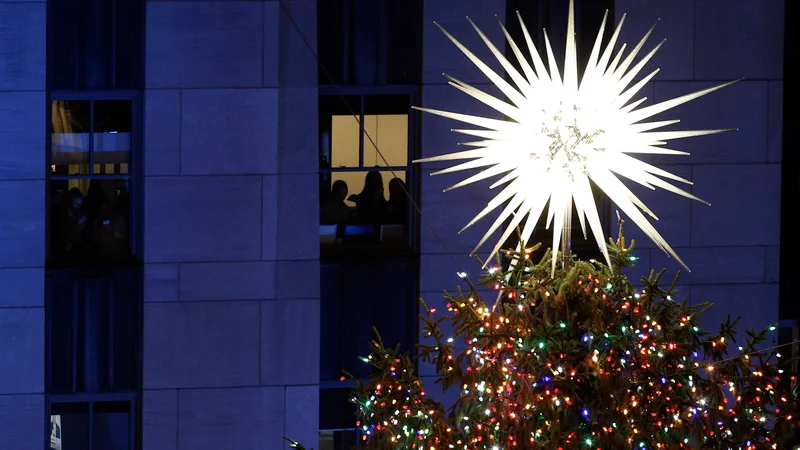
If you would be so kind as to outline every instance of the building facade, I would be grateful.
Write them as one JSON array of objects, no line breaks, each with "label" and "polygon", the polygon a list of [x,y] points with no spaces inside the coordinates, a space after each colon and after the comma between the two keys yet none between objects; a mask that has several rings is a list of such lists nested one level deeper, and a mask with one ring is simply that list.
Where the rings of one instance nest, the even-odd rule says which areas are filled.
[{"label": "building facade", "polygon": [[[441,72],[494,93],[486,79],[433,24],[435,20],[499,72],[500,67],[464,18],[468,15],[498,46],[504,39],[495,15],[511,25],[518,10],[531,29],[547,27],[555,46],[566,30],[566,0],[423,0],[410,2],[345,0],[184,1],[115,2],[51,0],[47,2],[0,2],[0,289],[0,448],[41,450],[57,440],[64,450],[110,448],[155,450],[288,448],[281,436],[290,436],[308,447],[331,450],[355,440],[342,368],[362,377],[367,372],[358,361],[376,325],[385,339],[411,346],[417,341],[417,297],[439,306],[442,290],[459,286],[458,270],[476,280],[480,268],[468,254],[484,227],[457,233],[492,197],[486,183],[443,194],[455,177],[428,177],[437,165],[412,165],[412,159],[453,151],[459,139],[448,120],[414,112],[410,105],[497,115],[449,86]],[[742,327],[757,327],[797,316],[780,275],[791,269],[796,241],[781,236],[781,212],[797,202],[797,164],[781,124],[796,118],[784,92],[784,21],[797,12],[780,0],[622,0],[598,2],[576,0],[580,35],[591,42],[606,8],[616,23],[628,13],[620,40],[632,45],[660,18],[649,46],[668,38],[650,66],[662,69],[643,95],[656,102],[737,78],[745,80],[673,110],[685,128],[740,128],[737,132],[680,142],[692,156],[655,158],[657,165],[695,182],[690,192],[712,203],[711,208],[664,192],[636,191],[661,219],[656,226],[693,270],[680,276],[680,290],[695,302],[714,301],[707,323],[742,314]],[[380,173],[384,198],[398,217],[345,225],[327,217],[337,185],[348,185],[344,198],[369,192],[370,172]],[[630,276],[679,267],[630,225],[626,236],[636,239],[640,262]],[[425,382],[435,382],[433,367],[419,365]],[[614,231],[612,206],[606,205],[606,229]]]}]

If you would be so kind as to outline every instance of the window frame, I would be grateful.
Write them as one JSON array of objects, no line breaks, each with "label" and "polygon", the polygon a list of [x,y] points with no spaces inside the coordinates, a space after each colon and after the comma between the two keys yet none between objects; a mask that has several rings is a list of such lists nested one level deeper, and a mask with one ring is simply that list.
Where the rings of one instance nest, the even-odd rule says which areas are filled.
[{"label": "window frame", "polygon": [[[321,102],[326,97],[342,101],[347,97],[359,97],[358,119],[360,132],[359,139],[359,167],[318,167],[318,175],[351,172],[365,172],[371,170],[378,170],[382,172],[404,172],[406,176],[405,184],[410,196],[408,219],[405,224],[407,228],[407,236],[406,249],[416,254],[419,248],[419,215],[414,205],[419,205],[420,179],[420,167],[412,162],[419,157],[419,130],[420,122],[417,111],[413,109],[419,98],[420,90],[417,86],[409,85],[367,86],[324,86],[320,85],[318,96]],[[364,166],[363,160],[365,143],[364,134],[364,115],[365,99],[370,98],[388,97],[389,96],[404,96],[408,98],[408,132],[407,146],[408,158],[405,166]],[[322,146],[320,131],[318,133],[318,145]]]},{"label": "window frame", "polygon": [[335,433],[353,432],[355,434],[354,445],[347,447],[350,448],[357,448],[360,443],[362,442],[361,437],[362,435],[360,427],[351,427],[349,428],[321,428],[319,431],[319,435],[322,435],[322,433],[334,433],[334,439],[336,438]]},{"label": "window frame", "polygon": [[[95,410],[95,404],[129,402],[129,450],[136,450],[140,447],[140,443],[137,438],[140,434],[137,421],[141,408],[141,396],[137,393],[102,393],[100,394],[45,394],[46,413],[44,419],[45,432],[44,435],[44,450],[51,450],[50,445],[50,424],[53,407],[54,405],[73,404],[83,404],[87,405],[89,418],[88,425],[90,448],[91,450],[93,446],[93,430]],[[63,439],[63,423],[62,421],[61,433]]]},{"label": "window frame", "polygon": [[[51,259],[51,182],[63,180],[122,179],[128,180],[129,201],[128,222],[128,243],[132,261],[122,265],[138,265],[143,259],[143,216],[141,212],[143,203],[143,171],[142,132],[143,92],[136,90],[111,90],[107,91],[52,91],[48,93],[46,107],[45,172],[46,196],[45,221],[46,225],[45,240],[45,254],[46,266],[85,266],[85,264],[67,261],[54,263]],[[131,100],[131,133],[129,169],[127,174],[104,174],[52,175],[52,104],[56,101],[88,101],[92,103],[106,100]],[[94,160],[93,139],[89,139],[89,167],[93,168]],[[94,105],[91,106],[90,122],[94,127]],[[98,258],[97,265],[106,265],[107,261]]]}]

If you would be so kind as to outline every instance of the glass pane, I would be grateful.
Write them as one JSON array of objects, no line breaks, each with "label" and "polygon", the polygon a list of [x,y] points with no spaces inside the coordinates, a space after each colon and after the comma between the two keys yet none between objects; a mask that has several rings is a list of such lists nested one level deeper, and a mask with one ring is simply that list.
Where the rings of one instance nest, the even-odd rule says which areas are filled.
[{"label": "glass pane", "polygon": [[[337,319],[323,322],[321,329],[321,381],[337,381],[344,370],[357,377],[366,378],[371,373],[370,366],[361,362],[358,357],[369,353],[369,341],[374,338],[373,326],[379,329],[384,342],[393,349],[399,343],[403,351],[413,351],[415,339],[415,325],[417,318],[416,305],[403,300],[415,296],[417,266],[411,263],[374,260],[367,262],[350,260],[324,265],[321,279],[323,286],[321,301],[322,310],[326,315]],[[327,424],[332,428],[338,428],[343,424]],[[320,422],[320,427],[326,426]]]},{"label": "glass pane", "polygon": [[89,150],[89,137],[91,132],[90,113],[90,101],[66,101],[58,100],[52,102],[52,119],[51,170],[54,175],[88,174]]},{"label": "glass pane", "polygon": [[348,10],[343,6],[350,1],[344,0],[328,0],[317,2],[317,16],[326,20],[317,20],[317,41],[320,64],[318,64],[318,79],[320,85],[340,85],[345,84],[345,40],[345,19],[350,17],[344,13]]},{"label": "glass pane", "polygon": [[331,150],[331,168],[354,167],[359,167],[359,126],[358,119],[352,115],[338,115],[332,117]]},{"label": "glass pane", "polygon": [[132,105],[130,100],[95,101],[94,122],[94,173],[107,174],[122,174],[122,166],[130,163],[132,120]]},{"label": "glass pane", "polygon": [[60,403],[51,405],[50,443],[49,448],[52,450],[89,450],[89,406],[85,403]]},{"label": "glass pane", "polygon": [[128,277],[119,275],[113,278],[113,296],[109,296],[109,307],[110,325],[113,331],[109,336],[113,361],[110,390],[116,392],[128,392],[136,390],[138,375],[137,367],[139,363],[140,348],[139,339],[141,335],[140,320],[141,290],[142,282],[140,277]]},{"label": "glass pane", "polygon": [[76,2],[62,1],[50,1],[47,6],[50,17],[48,24],[53,36],[59,37],[51,40],[48,58],[48,70],[52,75],[52,89],[74,90],[83,89],[81,67],[83,63],[82,52],[83,41],[81,24],[84,17],[84,11]]},{"label": "glass pane", "polygon": [[73,348],[73,338],[76,334],[76,326],[74,317],[75,299],[73,283],[48,278],[46,282],[46,293],[48,300],[48,307],[46,311],[49,320],[48,341],[49,345],[48,356],[48,390],[52,393],[68,393],[73,392],[73,364],[77,363],[78,358]]},{"label": "glass pane", "polygon": [[93,449],[104,450],[130,450],[130,439],[131,435],[130,424],[130,406],[129,402],[105,402],[94,404],[94,416],[92,433]]},{"label": "glass pane", "polygon": [[114,89],[127,89],[140,90],[144,88],[144,47],[145,41],[144,36],[145,2],[141,0],[134,1],[113,1],[114,23],[113,29],[115,37],[113,50],[116,57],[112,60],[115,65],[112,82]]},{"label": "glass pane", "polygon": [[408,116],[404,114],[368,115],[364,117],[364,167],[406,166],[408,162]]},{"label": "glass pane", "polygon": [[354,429],[349,429],[347,430],[325,431],[320,431],[319,438],[320,450],[351,450],[354,446],[358,444],[357,435],[357,431]]},{"label": "glass pane", "polygon": [[50,228],[50,257],[58,259],[77,260],[85,257],[90,263],[100,258],[110,259],[127,257],[130,253],[128,237],[129,215],[129,200],[128,179],[94,179],[90,180],[51,180]]},{"label": "glass pane", "polygon": [[86,276],[74,275],[47,277],[46,291],[47,301],[49,360],[48,392],[66,394],[82,392],[134,392],[137,385],[136,363],[139,353],[138,337],[142,336],[138,325],[141,279],[114,268],[115,276],[106,276],[94,272]]},{"label": "glass pane", "polygon": [[[352,128],[352,123],[355,119],[354,115],[360,114],[361,104],[361,97],[355,96],[319,96],[319,145],[320,169],[328,169],[332,167],[333,151],[334,117],[341,117],[336,119],[337,127],[344,126],[337,133],[337,165],[344,165],[348,161],[342,162],[341,158],[346,158],[355,150],[356,167],[358,156],[358,127]],[[353,135],[357,145],[345,145],[347,139],[353,140]]]},{"label": "glass pane", "polygon": [[[381,50],[385,52],[385,61],[387,65],[387,83],[395,85],[415,85],[421,83],[421,72],[420,67],[422,60],[422,21],[418,19],[423,16],[422,0],[408,0],[400,2],[385,2],[389,19],[382,22],[385,27],[386,43],[387,48]],[[528,1],[537,5],[538,2]]]}]

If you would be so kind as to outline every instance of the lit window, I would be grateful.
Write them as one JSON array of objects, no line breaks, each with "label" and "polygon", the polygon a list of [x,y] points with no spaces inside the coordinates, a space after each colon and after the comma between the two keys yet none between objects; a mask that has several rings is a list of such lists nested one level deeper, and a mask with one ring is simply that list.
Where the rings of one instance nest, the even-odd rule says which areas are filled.
[{"label": "lit window", "polygon": [[323,96],[320,100],[320,222],[324,240],[326,230],[333,235],[327,242],[375,242],[408,244],[408,232],[412,208],[410,199],[412,190],[409,186],[411,130],[409,119],[410,98],[407,94],[375,97],[355,96]]},{"label": "lit window", "polygon": [[134,145],[133,98],[122,99],[74,100],[54,100],[51,105],[52,129],[48,164],[50,168],[49,262],[95,263],[100,259],[125,259],[132,256],[130,234],[131,185],[133,172],[132,149]]}]

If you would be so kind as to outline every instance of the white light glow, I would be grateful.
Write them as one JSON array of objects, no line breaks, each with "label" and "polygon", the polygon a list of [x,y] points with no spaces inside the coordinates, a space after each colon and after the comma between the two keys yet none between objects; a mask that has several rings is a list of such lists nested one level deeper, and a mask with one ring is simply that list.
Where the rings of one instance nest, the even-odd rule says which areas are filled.
[{"label": "white light glow", "polygon": [[731,84],[727,83],[648,106],[639,108],[646,98],[631,100],[659,71],[636,78],[664,41],[634,63],[637,56],[652,32],[652,28],[627,55],[624,43],[615,53],[614,48],[625,18],[620,21],[607,45],[601,50],[607,15],[603,20],[582,78],[579,83],[573,4],[570,0],[564,71],[561,75],[545,31],[546,66],[522,20],[518,15],[528,51],[526,56],[501,23],[504,34],[522,70],[518,71],[478,28],[470,22],[512,81],[508,82],[440,26],[445,35],[480,69],[508,100],[498,98],[447,75],[450,85],[505,115],[508,120],[502,120],[425,108],[416,109],[466,123],[476,128],[452,130],[478,139],[463,143],[469,150],[422,159],[414,162],[470,160],[439,171],[435,175],[473,169],[482,170],[444,191],[500,175],[491,188],[503,187],[481,212],[464,227],[463,231],[505,203],[503,210],[474,249],[473,254],[499,229],[508,222],[487,260],[491,259],[527,215],[527,220],[522,230],[522,239],[527,241],[548,204],[547,227],[553,226],[553,271],[562,233],[570,227],[573,203],[585,238],[587,222],[610,266],[610,262],[600,219],[589,180],[593,181],[651,240],[685,267],[684,263],[643,214],[658,219],[649,208],[622,183],[622,177],[651,189],[659,188],[708,204],[665,180],[693,184],[687,180],[631,156],[639,154],[683,155],[687,153],[665,147],[668,140],[713,134],[730,130],[663,130],[679,120],[647,121],[655,115]]}]

